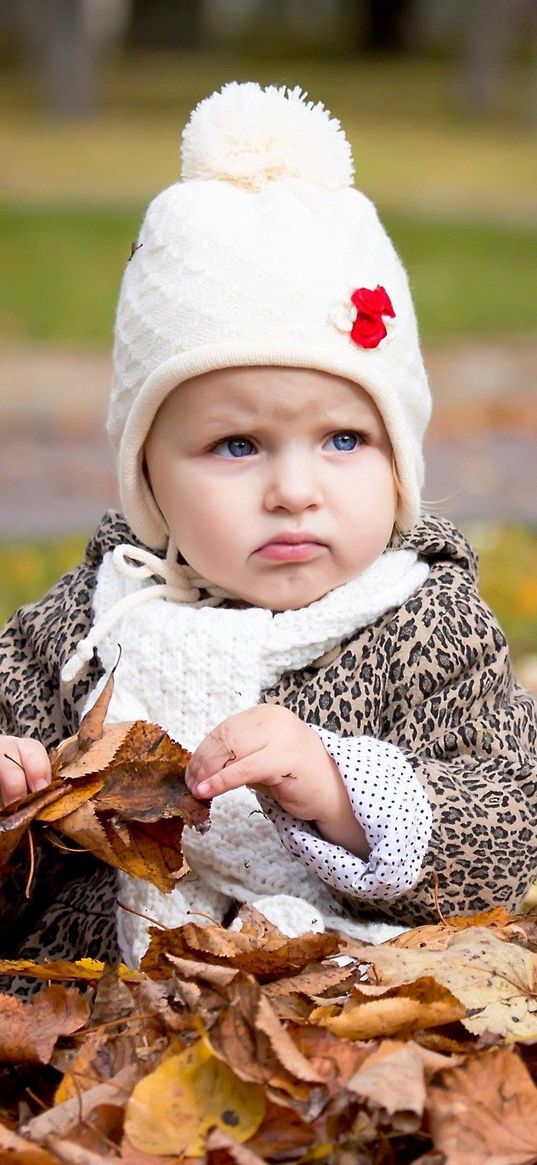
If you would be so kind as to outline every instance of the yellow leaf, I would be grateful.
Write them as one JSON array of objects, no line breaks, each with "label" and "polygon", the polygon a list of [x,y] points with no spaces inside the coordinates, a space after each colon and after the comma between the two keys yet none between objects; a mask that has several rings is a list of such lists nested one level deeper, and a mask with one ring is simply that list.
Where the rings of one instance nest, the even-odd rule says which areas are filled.
[{"label": "yellow leaf", "polygon": [[[75,980],[90,981],[100,980],[105,968],[105,963],[89,958],[84,958],[73,962],[58,960],[40,963],[25,959],[18,960],[0,959],[0,974],[15,975],[21,975],[47,981]],[[118,967],[118,975],[120,980],[128,982],[139,982],[144,978],[143,974],[122,964]]]},{"label": "yellow leaf", "polygon": [[227,1065],[214,1056],[205,1040],[201,1039],[178,1054],[167,1059],[152,1073],[137,1083],[127,1105],[125,1119],[125,1133],[133,1147],[147,1154],[203,1157],[207,1132],[215,1126],[230,1132],[238,1143],[246,1142],[257,1130],[265,1115],[265,1099],[263,1090],[259,1085],[239,1080]]}]

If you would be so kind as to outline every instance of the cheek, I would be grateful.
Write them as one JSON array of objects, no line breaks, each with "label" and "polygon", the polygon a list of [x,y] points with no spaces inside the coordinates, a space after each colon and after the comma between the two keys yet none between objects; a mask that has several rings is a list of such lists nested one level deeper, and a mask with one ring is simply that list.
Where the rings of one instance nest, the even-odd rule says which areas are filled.
[{"label": "cheek", "polygon": [[190,564],[201,573],[211,577],[211,573],[223,559],[227,560],[237,539],[237,511],[235,506],[226,505],[223,493],[212,489],[209,483],[197,482],[174,499],[168,525],[179,550]]}]

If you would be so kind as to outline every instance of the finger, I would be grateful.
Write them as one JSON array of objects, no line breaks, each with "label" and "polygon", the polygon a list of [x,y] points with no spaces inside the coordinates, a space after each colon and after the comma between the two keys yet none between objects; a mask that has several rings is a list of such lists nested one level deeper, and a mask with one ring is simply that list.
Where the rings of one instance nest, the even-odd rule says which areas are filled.
[{"label": "finger", "polygon": [[192,755],[185,773],[185,780],[191,792],[194,792],[194,786],[212,777],[217,773],[231,766],[245,757],[265,746],[266,741],[250,723],[247,715],[239,714],[223,722],[208,734]]},{"label": "finger", "polygon": [[7,806],[23,798],[27,793],[46,786],[50,780],[50,765],[45,749],[37,742],[4,738],[2,742],[2,751],[0,755],[0,794],[3,805]]},{"label": "finger", "polygon": [[3,806],[7,806],[23,798],[28,793],[28,788],[23,764],[19,755],[19,751],[15,742],[6,742],[4,746],[5,750],[0,757],[0,793]]},{"label": "finger", "polygon": [[51,767],[49,758],[45,749],[40,742],[28,739],[20,743],[20,749],[28,786],[31,791],[36,791],[47,786],[51,780]]},{"label": "finger", "polygon": [[265,791],[269,792],[271,788],[280,784],[283,780],[292,779],[292,774],[280,771],[275,761],[276,767],[271,763],[271,759],[265,747],[224,767],[199,783],[193,782],[191,789],[195,796],[205,799],[212,798],[226,792],[246,785],[259,787],[263,786]]}]

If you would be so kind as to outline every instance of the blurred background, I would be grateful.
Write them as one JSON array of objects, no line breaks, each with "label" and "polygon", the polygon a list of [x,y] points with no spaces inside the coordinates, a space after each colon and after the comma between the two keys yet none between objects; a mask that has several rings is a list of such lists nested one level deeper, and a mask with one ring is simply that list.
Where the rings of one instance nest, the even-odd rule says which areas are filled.
[{"label": "blurred background", "polygon": [[179,134],[193,104],[230,79],[300,86],[341,120],[354,149],[357,185],[373,198],[410,274],[435,401],[435,416],[427,438],[426,506],[458,523],[480,551],[482,591],[503,624],[524,682],[537,687],[537,0],[52,0],[0,0],[0,151],[3,188],[0,210],[0,350],[2,361],[0,404],[0,617],[38,596],[77,559],[104,509],[117,503],[112,460],[103,430],[115,302],[122,272],[148,198],[179,177]]}]

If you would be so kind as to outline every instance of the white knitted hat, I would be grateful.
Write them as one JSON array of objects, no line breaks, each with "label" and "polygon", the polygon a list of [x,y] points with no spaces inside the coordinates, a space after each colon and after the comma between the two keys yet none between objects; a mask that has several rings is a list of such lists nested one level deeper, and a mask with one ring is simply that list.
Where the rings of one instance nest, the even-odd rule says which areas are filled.
[{"label": "white knitted hat", "polygon": [[117,452],[121,500],[128,523],[145,544],[158,550],[166,545],[167,531],[143,473],[143,445],[160,404],[177,384],[207,371],[232,366],[276,365],[324,370],[360,384],[376,402],[391,439],[402,494],[398,518],[401,528],[409,528],[418,516],[423,475],[422,439],[430,414],[430,395],[419,346],[416,321],[406,273],[370,201],[352,186],[353,168],[350,148],[340,126],[321,105],[306,101],[300,90],[231,83],[199,104],[182,134],[182,180],[162,192],[151,202],[123,279],[117,311],[108,430]]}]

